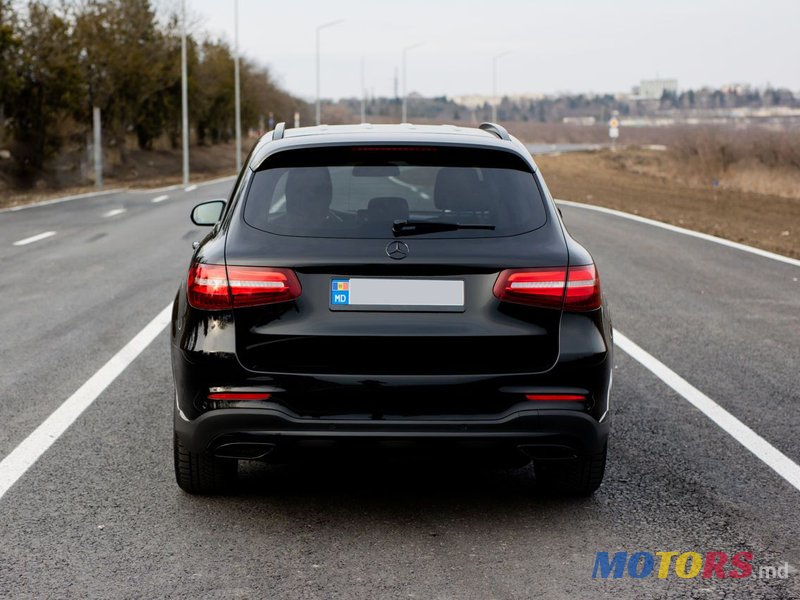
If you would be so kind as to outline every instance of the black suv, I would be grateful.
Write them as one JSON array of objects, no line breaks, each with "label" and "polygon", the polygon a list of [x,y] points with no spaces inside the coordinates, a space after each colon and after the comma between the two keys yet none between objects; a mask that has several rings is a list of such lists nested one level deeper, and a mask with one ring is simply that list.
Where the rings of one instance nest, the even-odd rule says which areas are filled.
[{"label": "black suv", "polygon": [[400,447],[419,452],[451,452],[460,457],[480,455],[498,463],[534,464],[535,479],[547,488],[574,493],[591,493],[600,485],[605,468],[612,355],[610,322],[591,255],[570,237],[534,161],[523,145],[500,126],[486,122],[478,128],[402,125],[325,126],[284,130],[282,123],[256,143],[227,201],[205,202],[192,210],[193,223],[214,226],[197,248],[174,303],[171,334],[176,395],[174,453],[178,486],[190,493],[224,492],[236,479],[238,460],[281,461],[301,454]]}]

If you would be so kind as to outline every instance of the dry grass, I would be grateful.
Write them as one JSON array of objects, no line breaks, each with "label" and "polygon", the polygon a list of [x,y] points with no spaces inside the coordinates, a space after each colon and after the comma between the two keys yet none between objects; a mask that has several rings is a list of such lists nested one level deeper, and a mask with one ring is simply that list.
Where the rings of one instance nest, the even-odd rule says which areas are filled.
[{"label": "dry grass", "polygon": [[715,128],[705,128],[681,133],[670,147],[669,157],[671,161],[667,172],[695,185],[711,184],[723,188],[791,198],[800,198],[800,131],[774,131],[763,129],[734,130]]},{"label": "dry grass", "polygon": [[800,257],[800,199],[744,191],[723,187],[699,186],[669,175],[664,165],[672,164],[668,153],[633,149],[623,149],[615,152],[610,150],[594,153],[571,153],[558,156],[541,156],[536,159],[554,195],[559,198],[605,206],[704,232],[786,255]]},{"label": "dry grass", "polygon": [[[181,183],[182,179],[182,156],[180,151],[162,149],[151,151],[131,150],[127,164],[121,166],[117,155],[111,152],[104,157],[108,163],[104,177],[105,188],[128,187],[158,187]],[[42,178],[34,189],[26,190],[15,189],[7,178],[5,185],[0,179],[0,208],[29,203],[56,197],[95,191],[91,182],[87,182],[76,169],[62,170],[55,167],[47,178]],[[190,148],[190,164],[191,180],[195,182],[235,174],[235,145],[231,143],[200,147],[194,146]],[[252,144],[252,140],[245,140],[243,145]],[[243,147],[243,156],[250,149]]]}]

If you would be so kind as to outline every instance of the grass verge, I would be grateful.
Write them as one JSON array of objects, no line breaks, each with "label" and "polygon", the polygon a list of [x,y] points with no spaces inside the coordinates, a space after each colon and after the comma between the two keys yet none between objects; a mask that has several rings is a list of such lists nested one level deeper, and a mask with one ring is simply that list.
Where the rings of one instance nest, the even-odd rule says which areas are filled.
[{"label": "grass verge", "polygon": [[650,151],[638,149],[621,149],[616,151],[607,150],[590,153],[570,153],[554,156],[542,155],[535,158],[554,196],[558,198],[608,207],[706,233],[788,256],[800,257],[800,199],[741,191],[711,186],[700,186],[654,170],[643,170],[637,167]]}]

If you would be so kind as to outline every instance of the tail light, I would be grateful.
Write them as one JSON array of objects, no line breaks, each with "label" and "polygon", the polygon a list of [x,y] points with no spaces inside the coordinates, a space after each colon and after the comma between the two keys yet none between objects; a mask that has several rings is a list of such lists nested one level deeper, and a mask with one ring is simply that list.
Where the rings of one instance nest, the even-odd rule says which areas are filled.
[{"label": "tail light", "polygon": [[601,303],[601,294],[599,277],[594,264],[582,266],[573,266],[569,268],[566,289],[565,310],[590,310],[598,308]]},{"label": "tail light", "polygon": [[549,308],[562,308],[566,310],[583,311],[598,308],[601,302],[599,278],[594,265],[590,265],[555,268],[509,269],[500,273],[493,289],[494,295],[500,300]]},{"label": "tail light", "polygon": [[494,295],[501,300],[534,305],[543,307],[562,308],[564,292],[566,282],[567,270],[563,269],[524,269],[504,270],[499,276],[494,287]]},{"label": "tail light", "polygon": [[193,263],[189,271],[187,289],[188,301],[193,307],[208,310],[219,310],[232,308],[226,272],[224,265],[216,265]]},{"label": "tail light", "polygon": [[228,276],[230,289],[234,307],[240,307],[253,306],[292,300],[298,298],[301,294],[300,282],[292,269],[255,267],[228,266]]},{"label": "tail light", "polygon": [[203,264],[195,263],[190,268],[188,278],[188,300],[193,307],[208,310],[218,310],[267,304],[292,300],[300,296],[301,292],[300,282],[293,270],[280,268],[231,266]]}]

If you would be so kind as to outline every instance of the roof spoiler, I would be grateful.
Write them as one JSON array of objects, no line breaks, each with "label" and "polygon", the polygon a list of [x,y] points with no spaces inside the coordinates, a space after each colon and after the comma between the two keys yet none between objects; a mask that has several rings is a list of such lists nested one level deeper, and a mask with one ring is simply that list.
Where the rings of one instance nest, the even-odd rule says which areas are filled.
[{"label": "roof spoiler", "polygon": [[479,129],[489,132],[495,135],[502,140],[510,141],[510,136],[506,129],[502,126],[498,124],[489,122],[484,122],[479,125]]}]

